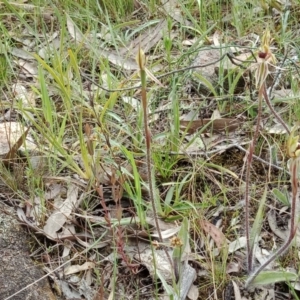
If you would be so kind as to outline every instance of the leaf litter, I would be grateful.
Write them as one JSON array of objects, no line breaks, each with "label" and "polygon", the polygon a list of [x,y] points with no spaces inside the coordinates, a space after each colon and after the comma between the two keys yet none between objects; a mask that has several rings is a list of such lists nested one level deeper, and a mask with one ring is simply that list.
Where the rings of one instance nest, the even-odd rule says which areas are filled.
[{"label": "leaf litter", "polygon": [[[43,196],[34,198],[34,207],[26,207],[26,214],[23,213],[26,206],[18,209],[19,219],[35,231],[59,243],[66,241],[60,259],[65,260],[72,256],[72,246],[79,245],[92,251],[97,248],[104,249],[110,253],[107,257],[114,252],[106,247],[112,244],[106,231],[108,217],[103,212],[104,208],[99,209],[99,203],[94,204],[95,211],[89,208],[85,211],[81,211],[81,199],[89,195],[80,188],[89,186],[84,180],[81,186],[66,180],[62,183],[56,182],[49,185],[48,190]],[[201,116],[198,107],[195,114],[194,108],[190,105],[188,114],[181,113],[180,125],[186,140],[190,139],[188,135],[201,133],[201,138],[195,139],[190,149],[183,147],[184,151],[176,154],[183,154],[201,153],[196,150],[216,150],[216,155],[222,154],[226,155],[233,145],[241,145],[249,142],[244,136],[246,119],[240,119],[235,115],[228,117],[228,113],[216,115],[216,110],[210,110],[206,117]],[[134,57],[140,43],[149,55],[149,60],[153,55],[151,51],[160,43],[167,25],[165,20],[161,19],[157,20],[155,27],[151,27],[125,47],[116,50],[111,48],[102,48],[101,44],[92,45],[89,41],[91,37],[90,32],[82,33],[70,16],[66,15],[68,32],[77,46],[84,46],[99,57],[106,58],[115,66],[134,73],[137,67]],[[92,284],[91,273],[96,267],[94,256],[89,254],[90,261],[85,261],[70,263],[64,270],[64,275],[67,279],[53,279],[60,287],[61,293],[68,299],[85,295],[86,299],[93,299],[94,293],[91,289]],[[216,61],[209,66],[194,71],[192,76],[201,82],[200,93],[206,97],[215,93],[217,88],[216,79],[220,70],[221,46],[227,45],[221,42],[222,37],[216,32],[210,39],[218,49],[210,48],[201,50],[191,66],[202,65]],[[141,243],[135,242],[135,249],[120,246],[119,258],[126,267],[124,255],[137,260],[138,264],[145,265],[153,282],[158,275],[162,282],[172,280],[172,269],[163,251],[149,247],[150,243],[146,242],[147,248],[141,256],[138,249],[143,249]],[[13,149],[14,153],[9,155],[10,160],[16,152],[23,145],[27,152],[34,150],[36,145],[32,140],[27,129],[16,122],[4,122],[4,134],[7,138],[1,138],[2,154],[6,155]],[[200,223],[207,239],[209,235],[213,241],[211,249],[206,251],[222,249],[226,243],[230,254],[234,254],[245,247],[244,235],[232,241],[227,240],[222,230],[204,218]],[[31,54],[32,48],[30,42],[23,48],[12,48],[11,53],[15,58],[14,64],[20,68],[20,77],[36,81],[38,63]],[[58,30],[38,45],[37,54],[46,61],[54,50],[59,50],[59,33]],[[16,91],[15,97],[27,108],[36,106],[34,94],[28,90],[21,82],[12,88]],[[170,1],[163,6],[177,22],[190,26],[182,16],[179,3],[175,1]],[[157,231],[152,219],[148,216],[145,221],[153,229],[149,232],[138,227],[135,228],[133,236],[138,239],[142,236],[147,239],[157,237]],[[125,218],[111,218],[114,227],[118,227],[123,221],[127,234],[132,234],[131,224],[139,224],[140,220],[132,215]],[[180,227],[173,223],[167,223],[163,225],[161,220],[162,237],[167,240],[176,235]],[[131,106],[134,111],[139,112],[139,101],[137,93],[136,97],[122,96],[123,102]],[[113,210],[118,210],[118,203],[110,195],[105,201],[111,216],[115,216]],[[107,175],[103,180],[99,179],[98,184],[109,184],[113,173],[103,164],[100,169]],[[102,228],[98,236],[106,237],[98,241],[91,230],[87,229],[93,222]],[[269,134],[282,135],[282,130],[272,123],[270,127],[264,127]],[[240,272],[239,264],[235,263],[226,267],[227,274]],[[222,67],[228,72],[237,67],[227,59],[226,63],[222,62]],[[245,299],[241,294],[237,284],[233,281],[235,299]],[[243,53],[235,56],[241,63],[248,60],[250,56]],[[257,258],[260,262],[259,253],[267,256],[269,252],[265,249],[257,248]],[[20,132],[18,138],[7,137],[7,127],[9,132]],[[43,207],[38,204],[45,200],[48,206],[47,214],[43,214]],[[159,80],[153,80],[151,84],[161,89],[164,85]],[[283,237],[285,232],[279,232],[270,226],[277,235]],[[194,291],[190,299],[198,299],[198,293]],[[154,258],[159,268],[153,269],[153,262]],[[77,285],[77,292],[69,287]],[[108,265],[116,262],[113,257]],[[166,108],[171,108],[170,103],[166,103]],[[94,95],[89,91],[85,91],[89,95]],[[155,72],[152,79],[157,79]],[[81,221],[86,222],[83,228]],[[79,273],[77,277],[70,276]],[[47,268],[49,273],[53,269]],[[81,168],[84,164],[81,159]],[[216,256],[220,255],[215,250]],[[251,44],[255,44],[254,38]],[[191,285],[191,289],[196,286]],[[191,268],[193,273],[195,269]],[[168,118],[164,119],[169,122]]]}]

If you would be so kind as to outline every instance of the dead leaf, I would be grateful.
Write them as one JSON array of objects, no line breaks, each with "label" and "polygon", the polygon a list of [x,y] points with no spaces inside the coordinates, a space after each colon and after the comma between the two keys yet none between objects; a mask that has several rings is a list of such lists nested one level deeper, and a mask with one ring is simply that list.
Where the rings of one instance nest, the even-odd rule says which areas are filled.
[{"label": "dead leaf", "polygon": [[53,53],[60,48],[60,43],[61,43],[58,30],[49,36],[47,36],[47,40],[43,43],[40,46],[40,50],[38,51],[38,55],[45,60],[52,55],[53,55]]},{"label": "dead leaf", "polygon": [[26,129],[26,130],[22,135],[11,148],[8,153],[7,153],[3,159],[4,164],[6,164],[10,162],[12,160],[16,158],[17,152],[20,147],[21,147],[24,142],[29,131],[30,127]]},{"label": "dead leaf", "polygon": [[192,66],[196,66],[200,65],[200,66],[213,63],[213,62],[217,62],[213,64],[205,67],[206,68],[200,68],[195,70],[195,72],[202,74],[202,76],[208,80],[212,85],[216,78],[215,68],[219,66],[220,62],[218,61],[220,58],[220,49],[211,48],[207,48],[205,49],[201,49],[198,54],[193,63]]},{"label": "dead leaf", "polygon": [[[174,228],[166,229],[168,230],[163,230],[161,231],[161,235],[163,239],[167,239],[173,236],[178,233],[179,229],[180,231],[180,226],[175,226],[174,224]],[[160,236],[157,231],[156,231],[151,234],[152,237],[159,238]]]},{"label": "dead leaf", "polygon": [[191,300],[195,300],[199,299],[199,289],[196,285],[192,284],[190,288],[187,295],[187,298]]},{"label": "dead leaf", "polygon": [[235,300],[242,300],[242,299],[241,295],[240,290],[237,284],[232,280],[232,282],[234,289]]},{"label": "dead leaf", "polygon": [[36,61],[28,61],[21,59],[17,60],[15,60],[16,64],[21,68],[22,68],[23,74],[24,74],[28,77],[32,77],[37,75],[38,73],[38,65]]},{"label": "dead leaf", "polygon": [[54,239],[58,237],[57,232],[59,230],[60,230],[67,220],[70,215],[77,206],[78,191],[79,189],[77,185],[71,183],[68,188],[67,197],[64,201],[60,206],[56,207],[55,211],[51,214],[46,223],[44,227],[44,231],[49,237],[54,238]]},{"label": "dead leaf", "polygon": [[[173,279],[173,275],[172,266],[171,266],[164,250],[154,250],[149,247],[142,252],[143,253],[137,254],[133,257],[141,262],[144,266],[145,265],[149,272],[152,278],[156,278],[157,274],[157,270],[158,271],[162,274],[163,278],[167,281],[171,281]],[[165,251],[169,251],[169,255],[172,256],[172,255],[171,251],[167,250]],[[155,256],[155,263],[152,262]],[[153,256],[154,253],[154,257]]]},{"label": "dead leaf", "polygon": [[[28,150],[34,150],[36,149],[36,145],[34,143],[32,138],[28,135],[28,130],[30,129],[17,122],[3,122],[5,123],[0,123],[0,156],[8,155],[8,154],[14,146],[19,149],[23,150],[27,149]],[[26,141],[25,139],[26,136]]]},{"label": "dead leaf", "polygon": [[181,12],[183,11],[181,7],[182,3],[180,1],[174,0],[162,0],[161,2],[166,13],[168,13],[172,18],[178,22],[183,24],[187,26],[189,26],[192,24],[183,16],[185,15]]},{"label": "dead leaf", "polygon": [[230,243],[229,242],[228,248],[228,252],[231,253],[232,253],[242,248],[245,248],[247,243],[246,237],[244,236],[237,238],[236,240]]},{"label": "dead leaf", "polygon": [[96,268],[95,267],[95,263],[91,262],[85,262],[84,264],[80,265],[75,265],[69,266],[64,269],[64,275],[68,275],[76,273],[87,270]]},{"label": "dead leaf", "polygon": [[12,89],[16,100],[20,101],[21,102],[23,107],[35,107],[35,96],[34,92],[30,91],[29,93],[26,88],[26,87],[19,83],[15,83],[17,84],[12,85]]},{"label": "dead leaf", "polygon": [[199,130],[206,125],[207,125],[203,132],[211,132],[217,133],[222,131],[229,132],[235,131],[237,129],[242,126],[243,122],[237,119],[233,118],[222,118],[220,119],[203,119],[190,121],[180,120],[180,124],[183,129],[183,130],[187,130],[188,133],[193,133],[198,130]]},{"label": "dead leaf", "polygon": [[29,52],[24,50],[20,48],[12,48],[11,54],[16,57],[21,58],[25,60],[33,60],[34,58],[33,54],[29,53]]},{"label": "dead leaf", "polygon": [[227,274],[234,273],[239,273],[241,270],[241,268],[239,264],[235,262],[229,262],[226,266],[226,272]]},{"label": "dead leaf", "polygon": [[140,47],[145,53],[149,52],[152,48],[156,46],[157,44],[161,39],[163,37],[164,29],[166,29],[167,21],[165,20],[161,20],[156,24],[155,28],[151,27],[142,34],[137,37],[136,39],[131,42],[130,46],[119,49],[119,51],[120,55],[125,56],[123,57],[130,55],[134,59]]},{"label": "dead leaf", "polygon": [[274,126],[267,127],[264,129],[268,132],[266,133],[280,135],[284,135],[288,133],[285,128],[284,128],[282,124],[278,123],[276,124],[272,125]]},{"label": "dead leaf", "polygon": [[226,243],[226,239],[225,235],[221,232],[221,230],[214,225],[209,222],[205,220],[202,220],[198,223],[200,223],[200,225],[205,232],[210,235],[216,244],[218,249],[220,250]]},{"label": "dead leaf", "polygon": [[220,119],[222,118],[219,110],[217,109],[215,109],[212,114],[211,116],[211,120]]},{"label": "dead leaf", "polygon": [[141,105],[140,100],[137,99],[133,97],[124,96],[120,98],[124,101],[123,102],[131,106],[135,111],[139,111],[141,107]]},{"label": "dead leaf", "polygon": [[60,183],[52,182],[47,184],[46,183],[47,189],[47,190],[44,195],[44,199],[47,200],[55,199],[55,198],[61,194],[62,190],[62,185]]}]

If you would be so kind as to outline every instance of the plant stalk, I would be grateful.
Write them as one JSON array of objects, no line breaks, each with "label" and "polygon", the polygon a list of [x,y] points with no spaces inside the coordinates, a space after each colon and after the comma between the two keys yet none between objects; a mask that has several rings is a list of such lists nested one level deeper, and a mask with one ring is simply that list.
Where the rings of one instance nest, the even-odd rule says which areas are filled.
[{"label": "plant stalk", "polygon": [[[141,88],[142,104],[143,110],[144,128],[145,132],[146,150],[146,158],[147,170],[149,189],[149,193],[150,201],[152,205],[152,208],[154,216],[155,225],[158,233],[159,241],[162,244],[163,240],[160,228],[158,221],[156,205],[154,191],[154,184],[152,175],[151,160],[151,133],[148,124],[147,102],[146,83],[145,57],[143,52],[140,48],[137,57],[137,62],[140,68],[141,82],[142,87]],[[174,271],[175,279],[178,280],[179,276],[176,271],[174,264],[166,248],[164,246],[165,253],[170,265]]]},{"label": "plant stalk", "polygon": [[263,84],[263,88],[262,92],[265,100],[268,106],[272,113],[284,128],[288,134],[290,134],[290,130],[286,124],[280,116],[275,110],[272,105],[267,92],[266,86],[267,85]]},{"label": "plant stalk", "polygon": [[267,261],[266,261],[249,276],[245,284],[246,287],[250,285],[251,283],[259,273],[263,270],[273,261],[285,252],[289,247],[296,233],[297,229],[296,215],[297,207],[298,184],[298,177],[297,179],[298,170],[299,158],[291,158],[290,172],[291,176],[292,192],[291,211],[290,228],[289,235],[287,239],[281,247],[271,255]]},{"label": "plant stalk", "polygon": [[262,111],[262,105],[263,87],[261,87],[259,91],[258,100],[258,112],[256,128],[251,142],[249,148],[249,150],[247,160],[246,178],[245,195],[245,226],[247,246],[247,267],[249,274],[252,270],[253,266],[253,250],[254,242],[250,242],[250,223],[249,219],[250,211],[249,212],[250,202],[249,188],[250,178],[250,170],[254,152],[257,138],[258,138],[260,123]]}]

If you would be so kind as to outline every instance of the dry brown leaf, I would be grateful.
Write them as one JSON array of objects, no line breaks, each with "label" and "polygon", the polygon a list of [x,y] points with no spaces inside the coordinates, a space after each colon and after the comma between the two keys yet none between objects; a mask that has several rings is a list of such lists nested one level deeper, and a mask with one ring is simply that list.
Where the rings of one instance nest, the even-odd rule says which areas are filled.
[{"label": "dry brown leaf", "polygon": [[184,16],[182,12],[181,3],[180,1],[174,0],[162,0],[161,2],[166,13],[167,13],[175,20],[180,23],[182,23],[187,26],[190,26],[191,24]]},{"label": "dry brown leaf", "polygon": [[[8,156],[9,152],[14,148],[13,152],[14,150],[15,152],[15,148],[21,148],[21,150],[25,149],[29,150],[33,150],[36,149],[36,145],[33,142],[32,137],[28,136],[28,132],[29,128],[25,127],[21,123],[17,122],[6,122],[4,123],[0,123],[0,156]],[[25,137],[27,139],[24,141]]]},{"label": "dry brown leaf", "polygon": [[37,76],[38,72],[38,65],[36,61],[29,61],[21,59],[17,60],[15,60],[16,64],[21,68],[23,72],[22,73],[28,77],[32,77]]},{"label": "dry brown leaf", "polygon": [[200,299],[199,298],[199,290],[198,286],[197,286],[193,284],[193,286],[192,284],[188,292],[187,299],[194,300]]},{"label": "dry brown leaf", "polygon": [[245,248],[247,243],[246,237],[244,236],[237,238],[236,240],[230,243],[229,242],[228,248],[228,252],[231,253],[232,253],[242,248]]},{"label": "dry brown leaf", "polygon": [[64,275],[68,275],[76,273],[87,270],[96,268],[95,267],[95,263],[91,262],[85,262],[84,264],[80,265],[75,265],[69,266],[64,269]]},{"label": "dry brown leaf", "polygon": [[132,41],[129,47],[126,47],[119,49],[120,56],[121,55],[125,57],[129,55],[130,56],[134,58],[135,58],[137,53],[140,47],[145,53],[149,52],[154,46],[156,46],[163,36],[164,29],[166,28],[167,21],[165,20],[161,20],[156,24],[155,28],[151,27],[142,34],[138,36],[135,40]]},{"label": "dry brown leaf", "polygon": [[24,142],[29,131],[30,127],[28,128],[27,128],[25,132],[21,135],[14,145],[10,148],[9,152],[7,153],[3,159],[4,160],[4,164],[9,163],[9,161],[10,161],[16,158],[17,152],[20,147],[21,147]]},{"label": "dry brown leaf", "polygon": [[[200,50],[192,65],[193,66],[201,65],[212,64],[203,68],[196,69],[195,72],[201,73],[203,77],[205,77],[209,82],[213,83],[216,77],[215,68],[219,66],[220,64],[219,60],[220,58],[220,49],[210,48]],[[216,62],[213,64],[211,63]]]},{"label": "dry brown leaf", "polygon": [[241,271],[241,267],[239,263],[233,262],[229,262],[226,266],[226,272],[227,274],[234,273],[239,273]]},{"label": "dry brown leaf", "polygon": [[224,131],[226,132],[230,132],[234,131],[243,125],[243,124],[244,123],[237,119],[233,118],[228,118],[214,119],[214,120],[206,118],[207,119],[196,120],[190,121],[180,120],[180,123],[181,127],[189,133],[193,133],[200,129],[206,125],[207,125],[203,132],[212,132],[216,133]]},{"label": "dry brown leaf", "polygon": [[49,237],[54,238],[54,239],[58,237],[57,233],[62,227],[65,223],[70,215],[77,206],[78,190],[79,190],[78,186],[74,184],[70,184],[68,189],[67,196],[63,203],[60,204],[50,216],[47,221],[44,227],[44,231]]},{"label": "dry brown leaf", "polygon": [[26,87],[23,85],[19,83],[15,83],[17,84],[12,85],[12,89],[16,100],[20,101],[21,102],[23,107],[35,107],[35,96],[34,92],[30,91],[27,91]]},{"label": "dry brown leaf", "polygon": [[21,48],[12,48],[11,53],[13,56],[26,60],[33,60],[34,58],[33,54],[29,53],[31,52],[26,51]]},{"label": "dry brown leaf", "polygon": [[210,235],[216,244],[218,249],[221,249],[224,245],[226,243],[226,239],[225,235],[221,232],[221,230],[214,225],[209,222],[205,220],[202,220],[198,223],[200,223],[200,225],[205,232]]},{"label": "dry brown leaf", "polygon": [[[141,262],[148,270],[150,274],[151,277],[154,278],[157,276],[157,271],[159,271],[167,282],[173,279],[173,272],[168,259],[166,256],[166,252],[162,250],[155,250],[155,251],[149,247],[139,254],[135,254],[134,258]],[[171,251],[167,250],[165,251],[168,251],[170,256],[172,255]],[[155,259],[155,263],[153,263],[154,258]]]}]

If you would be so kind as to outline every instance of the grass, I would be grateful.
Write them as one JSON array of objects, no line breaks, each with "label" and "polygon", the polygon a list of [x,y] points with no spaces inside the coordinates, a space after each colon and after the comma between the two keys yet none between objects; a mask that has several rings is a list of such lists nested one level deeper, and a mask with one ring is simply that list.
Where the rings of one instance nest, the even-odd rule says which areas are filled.
[{"label": "grass", "polygon": [[[261,37],[266,28],[270,29],[272,53],[281,61],[286,57],[278,87],[292,90],[291,96],[270,98],[270,104],[290,128],[299,120],[300,108],[297,100],[299,75],[293,52],[297,53],[298,37],[293,34],[296,24],[298,3],[290,9],[278,11],[273,18],[265,1],[180,1],[172,10],[181,12],[175,18],[158,0],[124,1],[53,1],[18,4],[3,1],[1,14],[0,79],[3,100],[0,107],[3,112],[11,109],[17,112],[17,121],[32,127],[30,133],[37,146],[36,152],[22,150],[9,167],[1,165],[0,177],[10,193],[18,195],[20,205],[29,208],[38,228],[43,228],[59,199],[66,200],[66,191],[71,181],[80,185],[80,194],[76,206],[68,217],[76,236],[80,232],[92,234],[94,241],[77,241],[67,256],[74,264],[81,265],[86,261],[93,261],[97,266],[90,274],[99,299],[134,297],[141,300],[142,280],[148,281],[147,293],[157,298],[165,292],[171,296],[178,297],[181,265],[187,254],[194,256],[191,263],[203,266],[207,274],[196,280],[204,284],[198,287],[201,299],[207,299],[211,293],[217,300],[233,279],[243,288],[245,274],[240,270],[235,274],[227,273],[228,263],[236,261],[235,253],[228,253],[225,245],[216,255],[218,239],[223,231],[228,240],[232,241],[244,235],[244,213],[241,204],[246,180],[250,197],[247,226],[254,228],[249,236],[259,236],[266,226],[266,213],[272,206],[278,210],[289,203],[286,186],[290,187],[289,178],[280,171],[275,171],[267,162],[270,157],[286,170],[286,136],[269,133],[266,126],[254,134],[253,126],[259,113],[258,97],[265,97],[263,89],[256,88],[244,69],[259,66],[249,62],[228,70],[229,57],[225,57],[215,69],[217,82],[212,81],[201,73],[189,69],[198,54],[208,47],[221,45],[220,55],[225,54],[232,46],[240,43],[239,55],[245,50],[257,57]],[[182,116],[192,113],[201,119],[210,118],[216,109],[225,118],[241,119],[244,124],[240,132],[215,132],[210,123],[192,135],[180,125]],[[159,246],[164,249],[172,276],[167,279],[162,275],[159,263],[155,262],[154,274],[150,275],[144,263],[132,254],[133,247],[143,247],[139,239],[145,240],[153,256]],[[150,47],[145,61],[141,48],[136,64],[136,55],[130,47],[131,41],[146,36],[151,44],[151,31],[160,19],[167,20],[161,38]],[[247,149],[252,137],[259,142],[248,151],[260,157],[268,164],[248,160],[249,177],[245,178],[244,151],[218,147],[236,143]],[[49,250],[52,246],[48,237],[37,238],[41,251],[48,254],[54,265],[61,260],[60,254]],[[203,218],[212,224],[223,219],[224,229],[216,229],[215,235],[204,231],[200,223]],[[262,100],[261,119],[272,127],[276,116]],[[12,87],[16,82],[26,88],[25,99],[31,93],[35,101],[21,101]],[[51,198],[48,190],[59,186],[58,196]],[[238,224],[230,224],[233,209],[239,218]],[[98,269],[109,268],[110,278],[105,278]],[[16,49],[31,54],[25,59],[16,54]],[[175,232],[171,243],[165,227]],[[271,81],[261,76],[263,84],[268,88]],[[95,240],[107,244],[103,247],[95,248]],[[210,149],[203,148],[203,143],[213,143]],[[197,143],[200,151],[188,150]],[[271,194],[276,200],[271,204],[267,201]],[[32,74],[25,62],[36,69]],[[205,94],[198,82],[206,86]],[[248,248],[252,251],[253,243],[249,241]],[[290,293],[297,294],[291,284]],[[201,235],[202,245],[196,244]],[[246,82],[240,87],[240,78]],[[60,231],[68,229],[65,223]]]}]

